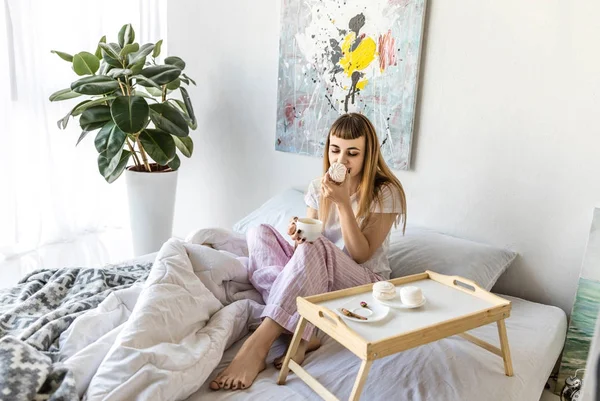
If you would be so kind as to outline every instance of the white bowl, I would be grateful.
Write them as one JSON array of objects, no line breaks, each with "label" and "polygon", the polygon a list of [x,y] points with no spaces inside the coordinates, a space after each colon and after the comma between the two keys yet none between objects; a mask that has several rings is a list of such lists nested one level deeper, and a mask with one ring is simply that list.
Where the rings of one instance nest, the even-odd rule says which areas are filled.
[{"label": "white bowl", "polygon": [[412,306],[418,305],[422,304],[424,298],[422,290],[418,287],[414,286],[408,286],[400,288],[400,299],[405,305]]}]

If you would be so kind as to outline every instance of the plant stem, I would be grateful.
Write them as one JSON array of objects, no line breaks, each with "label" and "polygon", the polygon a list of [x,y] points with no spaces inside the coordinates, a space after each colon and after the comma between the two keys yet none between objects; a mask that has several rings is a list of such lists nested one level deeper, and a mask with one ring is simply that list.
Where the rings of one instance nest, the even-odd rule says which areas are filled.
[{"label": "plant stem", "polygon": [[134,158],[134,161],[135,165],[139,167],[141,164],[137,156],[129,139],[130,138],[126,138],[126,142]]},{"label": "plant stem", "polygon": [[122,83],[120,79],[117,79],[118,82],[122,92],[122,95],[125,96],[126,92],[125,94],[125,90]]},{"label": "plant stem", "polygon": [[139,134],[136,134],[136,139],[138,146],[138,148],[142,157],[143,162],[145,167],[148,172],[151,172],[146,153],[139,139]]},{"label": "plant stem", "polygon": [[167,89],[166,83],[164,86],[163,84],[162,97],[162,102],[164,103],[166,99]]}]

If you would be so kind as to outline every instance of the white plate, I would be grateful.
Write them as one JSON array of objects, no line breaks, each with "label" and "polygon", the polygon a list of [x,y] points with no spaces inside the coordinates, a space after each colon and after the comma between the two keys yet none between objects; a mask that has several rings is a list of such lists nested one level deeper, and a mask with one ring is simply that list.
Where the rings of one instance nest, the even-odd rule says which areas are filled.
[{"label": "white plate", "polygon": [[426,302],[426,299],[423,295],[423,299],[421,303],[414,305],[409,305],[402,303],[402,302],[399,295],[397,295],[394,299],[388,300],[382,300],[375,298],[377,302],[389,307],[409,309],[416,308],[423,306]]},{"label": "white plate", "polygon": [[[368,309],[360,306],[361,299],[356,298],[346,303],[335,310],[341,317],[350,321],[365,323],[370,323],[379,321],[386,317],[389,311],[389,307],[380,304],[376,302],[372,302],[367,305]],[[344,308],[356,314],[366,317],[368,320],[363,320],[344,315],[340,309]]]}]

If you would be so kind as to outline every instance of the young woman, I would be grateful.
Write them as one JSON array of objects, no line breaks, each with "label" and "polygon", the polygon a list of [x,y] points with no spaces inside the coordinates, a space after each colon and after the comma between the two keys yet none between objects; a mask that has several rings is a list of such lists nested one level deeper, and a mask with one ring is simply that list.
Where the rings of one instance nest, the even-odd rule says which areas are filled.
[{"label": "young woman", "polygon": [[[406,201],[402,185],[387,166],[380,152],[380,147],[375,129],[369,120],[361,114],[350,113],[341,116],[330,129],[324,155],[324,176],[310,183],[306,197],[308,217],[320,219],[324,225],[323,235],[312,243],[306,243],[301,231],[296,230],[294,218],[290,224],[288,232],[297,244],[293,248],[272,226],[262,225],[248,232],[249,268],[250,280],[263,297],[266,306],[262,315],[264,319],[258,328],[246,341],[229,366],[210,383],[211,389],[246,389],[266,366],[266,358],[272,344],[281,334],[294,331],[299,318],[296,308],[296,298],[323,293],[389,279],[390,269],[387,258],[390,229],[401,221],[406,225]],[[314,326],[308,324],[303,334],[301,343],[294,360],[302,364],[306,350],[317,349],[320,343],[313,336]],[[342,163],[347,169],[346,179],[340,184],[334,182],[327,172],[332,162]],[[281,365],[283,356],[275,360],[276,367]]]}]

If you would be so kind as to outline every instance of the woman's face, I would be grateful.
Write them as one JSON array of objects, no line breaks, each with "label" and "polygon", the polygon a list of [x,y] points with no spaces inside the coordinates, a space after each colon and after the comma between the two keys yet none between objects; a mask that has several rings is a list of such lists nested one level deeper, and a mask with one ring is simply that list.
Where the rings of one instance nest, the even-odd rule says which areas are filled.
[{"label": "woman's face", "polygon": [[360,177],[363,170],[363,164],[365,156],[365,137],[364,135],[356,139],[342,139],[335,136],[330,136],[330,143],[328,153],[330,163],[338,162],[345,165],[351,178]]}]

